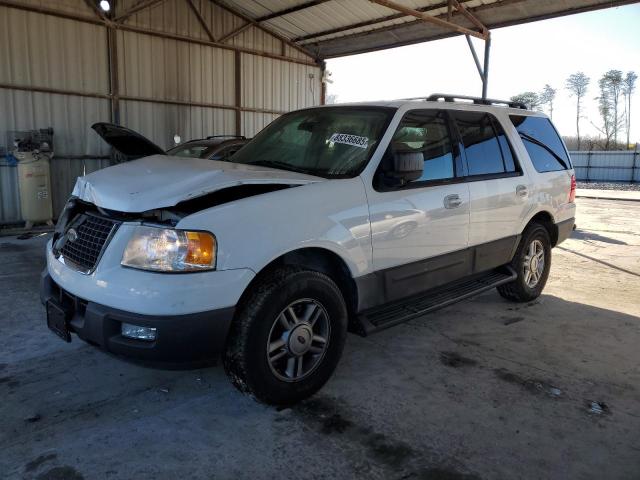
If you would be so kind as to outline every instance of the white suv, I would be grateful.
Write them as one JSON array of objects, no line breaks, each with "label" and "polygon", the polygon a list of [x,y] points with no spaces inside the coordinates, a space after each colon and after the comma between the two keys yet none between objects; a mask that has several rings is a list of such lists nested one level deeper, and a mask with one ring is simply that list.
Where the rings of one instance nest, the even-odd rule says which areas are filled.
[{"label": "white suv", "polygon": [[[551,248],[569,236],[574,224],[575,178],[566,148],[547,116],[514,103],[439,95],[425,99],[318,107],[285,114],[270,124],[228,162],[154,155],[80,177],[47,247],[47,267],[42,276],[41,295],[50,329],[69,342],[73,333],[111,353],[157,364],[201,364],[221,353],[226,371],[237,388],[269,404],[290,404],[313,394],[329,379],[339,360],[348,330],[367,335],[492,288],[511,301],[530,301],[540,295],[550,270]],[[129,139],[116,135],[108,140],[125,146]]]}]

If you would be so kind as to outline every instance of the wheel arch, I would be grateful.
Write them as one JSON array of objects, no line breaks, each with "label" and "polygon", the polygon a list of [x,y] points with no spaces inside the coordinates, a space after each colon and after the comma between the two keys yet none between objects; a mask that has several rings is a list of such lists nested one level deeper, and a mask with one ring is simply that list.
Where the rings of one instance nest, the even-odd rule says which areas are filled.
[{"label": "wheel arch", "polygon": [[522,230],[523,233],[528,226],[534,223],[540,224],[545,227],[549,234],[551,241],[552,246],[555,247],[558,242],[558,237],[559,235],[558,228],[555,222],[554,218],[551,213],[545,210],[543,210],[534,214],[528,221]]},{"label": "wheel arch", "polygon": [[285,253],[274,259],[262,268],[251,281],[242,294],[238,303],[242,303],[264,276],[276,269],[285,266],[296,266],[322,273],[328,276],[335,282],[342,293],[350,316],[357,310],[358,300],[358,292],[356,284],[348,265],[342,257],[333,251],[322,247],[303,247]]}]

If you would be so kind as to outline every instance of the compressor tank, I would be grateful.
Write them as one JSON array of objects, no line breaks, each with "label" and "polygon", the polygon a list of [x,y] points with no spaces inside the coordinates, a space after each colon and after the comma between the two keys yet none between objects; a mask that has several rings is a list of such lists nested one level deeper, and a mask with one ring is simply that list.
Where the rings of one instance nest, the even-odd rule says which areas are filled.
[{"label": "compressor tank", "polygon": [[19,183],[20,201],[22,216],[26,223],[26,227],[29,228],[35,223],[43,223],[52,224],[52,203],[50,185],[50,156],[44,153],[32,152],[14,152],[14,155],[18,162],[17,167],[18,171]]}]

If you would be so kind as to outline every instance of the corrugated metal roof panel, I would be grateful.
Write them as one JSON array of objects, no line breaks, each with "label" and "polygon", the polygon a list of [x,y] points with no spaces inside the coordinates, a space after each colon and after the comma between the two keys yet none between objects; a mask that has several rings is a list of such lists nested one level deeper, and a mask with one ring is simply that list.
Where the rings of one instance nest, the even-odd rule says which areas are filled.
[{"label": "corrugated metal roof panel", "polygon": [[321,72],[319,68],[246,54],[242,54],[241,60],[243,85],[242,94],[242,103],[243,107],[269,110],[286,111],[318,105],[320,101],[321,80],[320,76]]},{"label": "corrugated metal roof panel", "polygon": [[[416,43],[457,35],[453,30],[434,25],[366,0],[329,0],[311,4],[305,0],[262,0],[258,1],[236,0],[222,0],[227,4],[254,19],[284,11],[283,15],[274,16],[264,21],[264,26],[307,47],[322,58],[328,58]],[[535,20],[633,3],[638,0],[458,0],[489,28],[523,23]],[[393,0],[398,4],[446,19],[447,0]],[[453,11],[452,22],[467,28],[477,29],[468,19],[458,12]],[[289,11],[294,7],[308,4],[306,8]]]},{"label": "corrugated metal roof panel", "polygon": [[96,25],[14,9],[1,7],[0,19],[0,82],[29,86],[41,86],[92,93],[108,93],[106,53],[106,37],[104,28]]},{"label": "corrugated metal roof panel", "polygon": [[169,100],[177,100],[201,103],[213,103],[223,105],[234,105],[234,52],[227,50],[130,32],[118,31],[120,86],[121,95]]},{"label": "corrugated metal roof panel", "polygon": [[242,119],[242,127],[243,135],[249,138],[254,136],[261,130],[278,117],[279,115],[250,112],[243,112],[241,117]]},{"label": "corrugated metal roof panel", "polygon": [[51,8],[53,6],[57,10],[65,12],[88,16],[89,17],[95,16],[95,14],[85,1],[81,0],[56,0],[55,5],[52,5],[52,0],[12,0],[17,3],[39,7]]}]

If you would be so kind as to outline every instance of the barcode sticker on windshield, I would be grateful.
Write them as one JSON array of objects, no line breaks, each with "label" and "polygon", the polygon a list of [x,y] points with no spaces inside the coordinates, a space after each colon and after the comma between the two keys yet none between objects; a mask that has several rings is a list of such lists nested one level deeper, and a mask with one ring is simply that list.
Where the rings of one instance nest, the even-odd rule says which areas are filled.
[{"label": "barcode sticker on windshield", "polygon": [[360,148],[366,149],[368,146],[368,138],[349,134],[338,133],[334,133],[331,137],[329,141],[333,143],[337,143],[349,145]]}]

